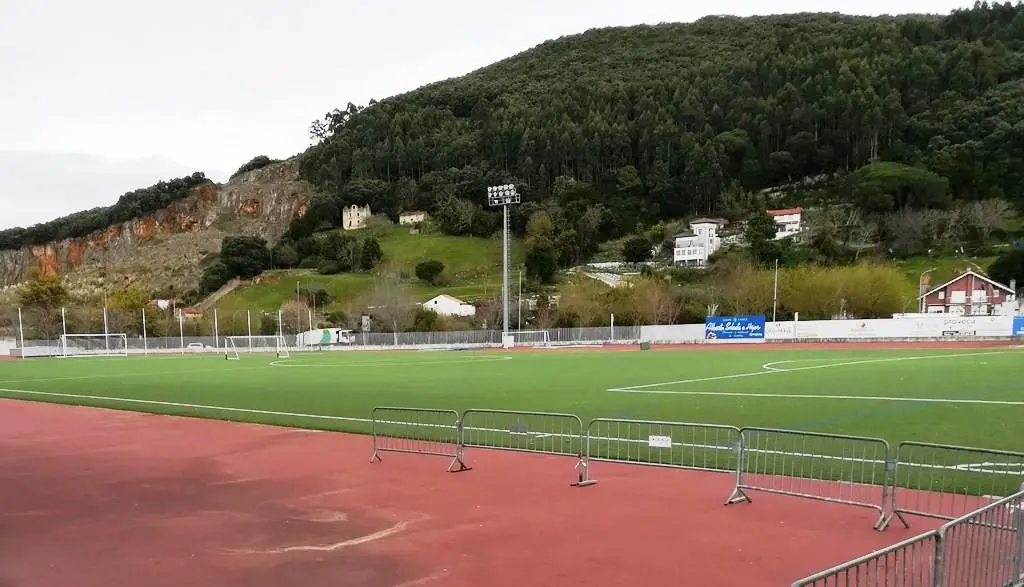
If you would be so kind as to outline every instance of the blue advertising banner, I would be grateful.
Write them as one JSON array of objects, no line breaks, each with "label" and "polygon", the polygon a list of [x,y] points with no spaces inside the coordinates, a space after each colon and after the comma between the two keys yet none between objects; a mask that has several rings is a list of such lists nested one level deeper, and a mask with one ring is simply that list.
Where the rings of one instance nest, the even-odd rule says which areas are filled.
[{"label": "blue advertising banner", "polygon": [[1024,316],[1013,316],[1012,335],[1014,336],[1024,336]]},{"label": "blue advertising banner", "polygon": [[755,316],[723,316],[705,317],[705,340],[746,339],[763,339],[765,335],[765,328],[766,318],[762,315]]}]

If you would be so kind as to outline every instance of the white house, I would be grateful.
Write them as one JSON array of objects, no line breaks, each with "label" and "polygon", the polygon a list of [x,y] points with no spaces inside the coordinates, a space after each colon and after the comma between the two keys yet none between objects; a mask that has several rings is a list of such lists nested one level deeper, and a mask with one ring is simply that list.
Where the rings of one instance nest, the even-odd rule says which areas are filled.
[{"label": "white house", "polygon": [[793,208],[791,209],[769,210],[766,212],[775,220],[777,227],[777,232],[775,238],[777,240],[795,235],[801,231],[802,208]]},{"label": "white house", "polygon": [[421,304],[423,308],[444,316],[449,316],[470,317],[475,315],[475,306],[452,296],[445,294],[441,294]]},{"label": "white house", "polygon": [[403,212],[399,216],[399,225],[413,225],[425,221],[427,215],[425,212],[417,211]]},{"label": "white house", "polygon": [[699,267],[706,266],[709,258],[721,245],[721,239],[718,235],[718,229],[725,224],[725,221],[706,218],[698,218],[690,222],[690,231],[676,235],[674,245],[673,262],[676,266]]},{"label": "white house", "polygon": [[352,230],[364,228],[368,219],[372,216],[369,205],[361,206],[352,205],[342,209],[343,225],[343,230]]}]

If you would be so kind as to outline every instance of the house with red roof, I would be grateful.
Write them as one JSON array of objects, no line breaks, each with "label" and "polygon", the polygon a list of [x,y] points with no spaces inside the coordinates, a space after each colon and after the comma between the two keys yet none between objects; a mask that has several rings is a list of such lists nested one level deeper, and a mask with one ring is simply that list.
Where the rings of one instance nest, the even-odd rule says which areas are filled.
[{"label": "house with red roof", "polygon": [[768,210],[767,212],[775,220],[777,227],[776,240],[797,235],[802,229],[802,208],[791,208],[789,209]]}]

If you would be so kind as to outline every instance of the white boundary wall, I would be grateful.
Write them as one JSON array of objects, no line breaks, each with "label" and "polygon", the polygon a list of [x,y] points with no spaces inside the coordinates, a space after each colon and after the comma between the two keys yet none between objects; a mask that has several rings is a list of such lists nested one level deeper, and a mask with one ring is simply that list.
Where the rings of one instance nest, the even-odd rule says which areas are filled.
[{"label": "white boundary wall", "polygon": [[[986,316],[970,317],[943,315],[932,315],[882,319],[766,322],[765,338],[744,340],[705,340],[705,324],[697,324],[550,329],[548,336],[553,348],[570,348],[574,346],[633,345],[640,343],[663,344],[744,344],[785,341],[878,341],[1012,339],[1014,316]],[[330,351],[405,349],[428,350],[485,348],[501,347],[501,331],[478,330],[461,332],[355,333],[350,343],[321,348]],[[150,354],[186,354],[194,350],[181,348],[195,342],[203,343],[202,353],[222,353],[223,341],[212,337],[154,337],[144,340],[140,337],[128,337],[128,353],[133,355]],[[13,339],[0,339],[0,354],[16,356],[39,357],[61,355],[58,341],[27,340],[23,352]],[[317,333],[286,337],[293,351],[320,351],[320,346],[305,346]]]},{"label": "white boundary wall", "polygon": [[767,340],[853,340],[876,339],[890,340],[921,339],[1010,337],[1013,329],[1013,316],[980,316],[972,317],[941,315],[885,319],[794,321],[766,323],[765,334]]}]

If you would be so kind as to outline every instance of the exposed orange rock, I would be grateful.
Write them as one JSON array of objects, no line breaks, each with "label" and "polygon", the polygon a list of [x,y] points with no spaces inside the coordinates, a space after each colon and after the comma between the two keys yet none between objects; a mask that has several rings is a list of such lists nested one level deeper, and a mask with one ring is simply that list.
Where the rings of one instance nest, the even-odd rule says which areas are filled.
[{"label": "exposed orange rock", "polygon": [[238,212],[243,215],[253,217],[260,216],[262,209],[262,205],[261,201],[254,199],[247,199],[240,204]]},{"label": "exposed orange rock", "polygon": [[58,274],[58,262],[55,249],[51,244],[39,245],[31,247],[31,253],[35,259],[38,268],[42,274],[49,276]]},{"label": "exposed orange rock", "polygon": [[202,185],[199,189],[199,199],[205,202],[212,201],[215,197],[218,191],[218,185],[210,183]]},{"label": "exposed orange rock", "polygon": [[151,237],[156,232],[159,225],[155,215],[149,215],[149,216],[139,219],[133,224],[132,229],[134,235],[140,239],[146,239]]},{"label": "exposed orange rock", "polygon": [[[0,287],[22,282],[32,268],[37,268],[45,274],[67,276],[70,272],[94,265],[115,270],[120,267],[135,271],[141,251],[168,246],[164,241],[154,242],[155,237],[177,233],[199,233],[210,230],[259,235],[273,241],[281,235],[295,216],[304,216],[308,210],[308,203],[314,192],[313,187],[298,177],[298,160],[291,160],[246,174],[244,181],[233,181],[223,185],[211,183],[197,187],[191,196],[177,201],[160,211],[106,228],[86,236],[15,250],[0,251]],[[181,237],[175,237],[175,262],[195,253],[199,248],[181,245]],[[198,261],[189,257],[184,285],[194,284],[199,274]],[[145,266],[145,275],[157,274],[164,268]]]},{"label": "exposed orange rock", "polygon": [[86,250],[85,246],[81,243],[81,239],[73,239],[68,242],[66,261],[67,267],[71,269],[79,267],[83,264]]}]

